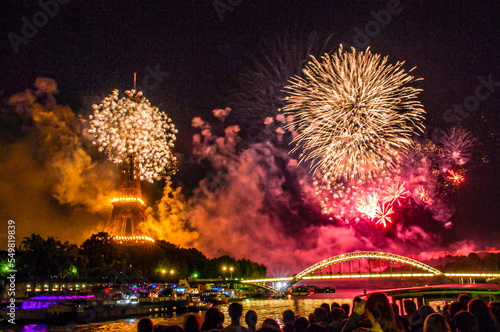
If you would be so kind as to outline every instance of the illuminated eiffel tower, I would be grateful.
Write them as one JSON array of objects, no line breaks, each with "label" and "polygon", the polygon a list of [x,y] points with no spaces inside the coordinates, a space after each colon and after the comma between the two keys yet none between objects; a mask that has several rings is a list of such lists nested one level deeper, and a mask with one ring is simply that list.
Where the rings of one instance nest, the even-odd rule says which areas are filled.
[{"label": "illuminated eiffel tower", "polygon": [[106,226],[105,231],[117,241],[121,243],[127,241],[137,242],[154,241],[150,238],[143,235],[138,225],[145,220],[145,216],[144,211],[146,206],[142,198],[141,187],[139,179],[135,175],[133,159],[129,158],[128,162],[123,163],[121,180],[117,198],[112,199],[113,209]]}]

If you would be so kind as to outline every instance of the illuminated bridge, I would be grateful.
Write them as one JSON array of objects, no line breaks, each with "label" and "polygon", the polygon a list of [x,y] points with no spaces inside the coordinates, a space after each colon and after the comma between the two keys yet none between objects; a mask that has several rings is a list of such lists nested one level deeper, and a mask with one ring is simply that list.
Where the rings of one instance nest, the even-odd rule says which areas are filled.
[{"label": "illuminated bridge", "polygon": [[423,263],[407,257],[388,253],[380,252],[364,251],[338,255],[321,261],[310,266],[294,276],[272,278],[250,279],[242,280],[243,283],[262,287],[268,283],[272,283],[272,289],[279,290],[278,283],[286,283],[286,287],[290,287],[302,280],[352,279],[371,278],[434,278],[438,277],[446,279],[459,279],[460,283],[467,282],[475,282],[475,278],[479,278],[484,279],[488,282],[500,282],[500,272],[475,272],[445,273]]}]

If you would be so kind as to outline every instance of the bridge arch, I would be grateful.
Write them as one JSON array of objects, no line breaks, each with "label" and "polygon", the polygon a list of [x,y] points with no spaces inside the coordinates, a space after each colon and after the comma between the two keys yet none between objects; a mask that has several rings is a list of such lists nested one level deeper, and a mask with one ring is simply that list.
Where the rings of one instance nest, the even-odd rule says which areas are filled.
[{"label": "bridge arch", "polygon": [[291,283],[291,285],[301,280],[306,276],[311,274],[323,268],[331,265],[348,261],[363,259],[370,259],[385,260],[407,264],[413,267],[419,268],[436,276],[444,276],[443,272],[423,263],[410,258],[394,254],[382,252],[364,251],[359,252],[355,252],[343,254],[331,257],[314,264],[295,275]]},{"label": "bridge arch", "polygon": [[264,284],[260,284],[255,282],[243,281],[242,279],[241,284],[246,285],[253,287],[259,288],[270,292],[274,294],[275,293],[277,292],[277,289],[274,288],[266,285]]}]

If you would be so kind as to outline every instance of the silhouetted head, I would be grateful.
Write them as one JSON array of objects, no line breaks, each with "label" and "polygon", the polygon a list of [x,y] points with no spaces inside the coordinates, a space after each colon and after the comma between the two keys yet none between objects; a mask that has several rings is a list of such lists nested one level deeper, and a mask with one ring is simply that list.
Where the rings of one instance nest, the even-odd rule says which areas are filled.
[{"label": "silhouetted head", "polygon": [[255,311],[254,310],[250,310],[246,313],[245,317],[245,321],[248,327],[255,329],[257,322],[257,315]]},{"label": "silhouetted head", "polygon": [[388,299],[386,295],[382,293],[371,293],[365,303],[365,308],[368,312],[368,316],[373,323],[375,321],[379,323],[384,331],[387,332],[397,331],[397,328],[395,320],[395,316]]},{"label": "silhouetted head", "polygon": [[406,315],[411,316],[415,311],[416,313],[417,309],[415,302],[412,300],[404,300],[403,303],[404,310],[406,314]]},{"label": "silhouetted head", "polygon": [[323,303],[319,306],[323,308],[329,313],[331,309],[330,310],[330,305],[327,303]]},{"label": "silhouetted head", "polygon": [[310,325],[315,323],[316,321],[314,314],[315,313],[310,313],[308,317],[309,323]]},{"label": "silhouetted head", "polygon": [[328,313],[325,308],[321,307],[320,308],[316,308],[314,311],[315,322],[318,323],[322,322],[325,323],[327,322],[328,318]]},{"label": "silhouetted head", "polygon": [[458,312],[453,316],[456,329],[456,332],[479,332],[478,327],[478,323],[476,317],[471,313],[463,310]]},{"label": "silhouetted head", "polygon": [[263,322],[262,328],[268,328],[276,330],[281,330],[278,324],[275,320],[270,318],[266,318]]},{"label": "silhouetted head", "polygon": [[296,319],[294,323],[294,328],[295,332],[302,332],[306,331],[306,330],[309,325],[309,321],[304,317],[300,317]]},{"label": "silhouetted head", "polygon": [[341,305],[341,307],[344,311],[346,315],[346,317],[350,315],[350,305],[347,303],[345,303]]},{"label": "silhouetted head", "polygon": [[498,301],[490,301],[488,305],[489,308],[496,321],[500,328],[500,302]]},{"label": "silhouetted head", "polygon": [[239,320],[242,315],[243,311],[243,308],[241,304],[236,302],[230,304],[228,309],[228,313],[231,318],[235,320]]},{"label": "silhouetted head", "polygon": [[458,298],[458,302],[461,303],[463,310],[467,310],[468,306],[468,304],[472,299],[472,297],[470,295],[466,294],[460,294]]},{"label": "silhouetted head", "polygon": [[138,323],[137,326],[137,331],[140,332],[152,332],[153,330],[153,322],[148,318],[141,318]]},{"label": "silhouetted head", "polygon": [[491,310],[491,308],[496,308],[500,310],[500,301],[490,301],[488,305],[488,306]]},{"label": "silhouetted head", "polygon": [[200,323],[198,319],[195,315],[191,314],[185,317],[184,330],[186,332],[200,332]]},{"label": "silhouetted head", "polygon": [[418,310],[424,319],[425,320],[430,314],[435,313],[435,311],[432,307],[427,305],[424,305],[420,307],[419,310]]},{"label": "silhouetted head", "polygon": [[451,318],[452,316],[453,318],[455,314],[464,309],[461,303],[457,301],[453,301],[449,306],[449,310]]},{"label": "silhouetted head", "polygon": [[218,308],[214,307],[208,309],[205,313],[205,317],[204,321],[202,325],[202,330],[204,330],[208,331],[214,329],[222,329],[221,313]]},{"label": "silhouetted head", "polygon": [[450,332],[450,328],[444,317],[440,314],[438,313],[432,313],[425,319],[424,326],[424,332]]},{"label": "silhouetted head", "polygon": [[294,323],[295,319],[295,315],[293,311],[291,310],[287,310],[283,312],[283,321],[285,325],[292,324]]},{"label": "silhouetted head", "polygon": [[341,321],[343,320],[347,317],[344,310],[340,308],[333,308],[330,315],[333,321]]},{"label": "silhouetted head", "polygon": [[333,302],[331,306],[331,308],[340,308],[340,304],[336,302]]},{"label": "silhouetted head", "polygon": [[399,316],[400,316],[400,312],[399,308],[400,309],[398,305],[396,303],[392,303],[391,306],[396,317]]}]

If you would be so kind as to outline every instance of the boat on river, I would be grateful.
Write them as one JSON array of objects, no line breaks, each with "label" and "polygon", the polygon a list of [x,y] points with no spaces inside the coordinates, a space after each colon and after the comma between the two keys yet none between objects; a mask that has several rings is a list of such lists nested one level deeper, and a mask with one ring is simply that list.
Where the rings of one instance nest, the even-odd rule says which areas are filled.
[{"label": "boat on river", "polygon": [[[381,292],[392,298],[394,303],[397,303],[403,309],[402,301],[407,299],[415,301],[419,308],[421,305],[429,305],[436,309],[442,308],[446,304],[456,301],[460,294],[468,294],[472,297],[481,299],[486,302],[493,301],[500,301],[500,284],[446,284],[442,285],[432,285],[421,287],[415,287],[377,290],[377,292]],[[362,295],[363,296],[368,295],[372,292]]]},{"label": "boat on river", "polygon": [[[131,295],[109,298],[98,298],[93,295],[73,296],[38,296],[27,299],[20,300],[16,300],[14,309],[15,313],[16,321],[31,322],[42,322],[65,323],[72,321],[78,323],[88,323],[107,320],[112,320],[139,315],[147,315],[177,311],[197,311],[206,309],[207,306],[198,299],[192,297],[188,294],[174,294],[170,296],[142,297]],[[0,311],[0,315],[6,320],[10,319],[9,313],[12,309],[7,307],[8,302],[2,304]]]},{"label": "boat on river", "polygon": [[291,294],[294,296],[310,296],[315,294],[330,293],[335,293],[336,289],[335,288],[330,286],[322,288],[321,287],[311,286],[305,285],[307,286],[298,286],[293,288]]},{"label": "boat on river", "polygon": [[223,292],[216,290],[209,290],[204,292],[200,293],[200,297],[203,302],[208,303],[214,305],[227,304],[228,302],[228,296]]}]

